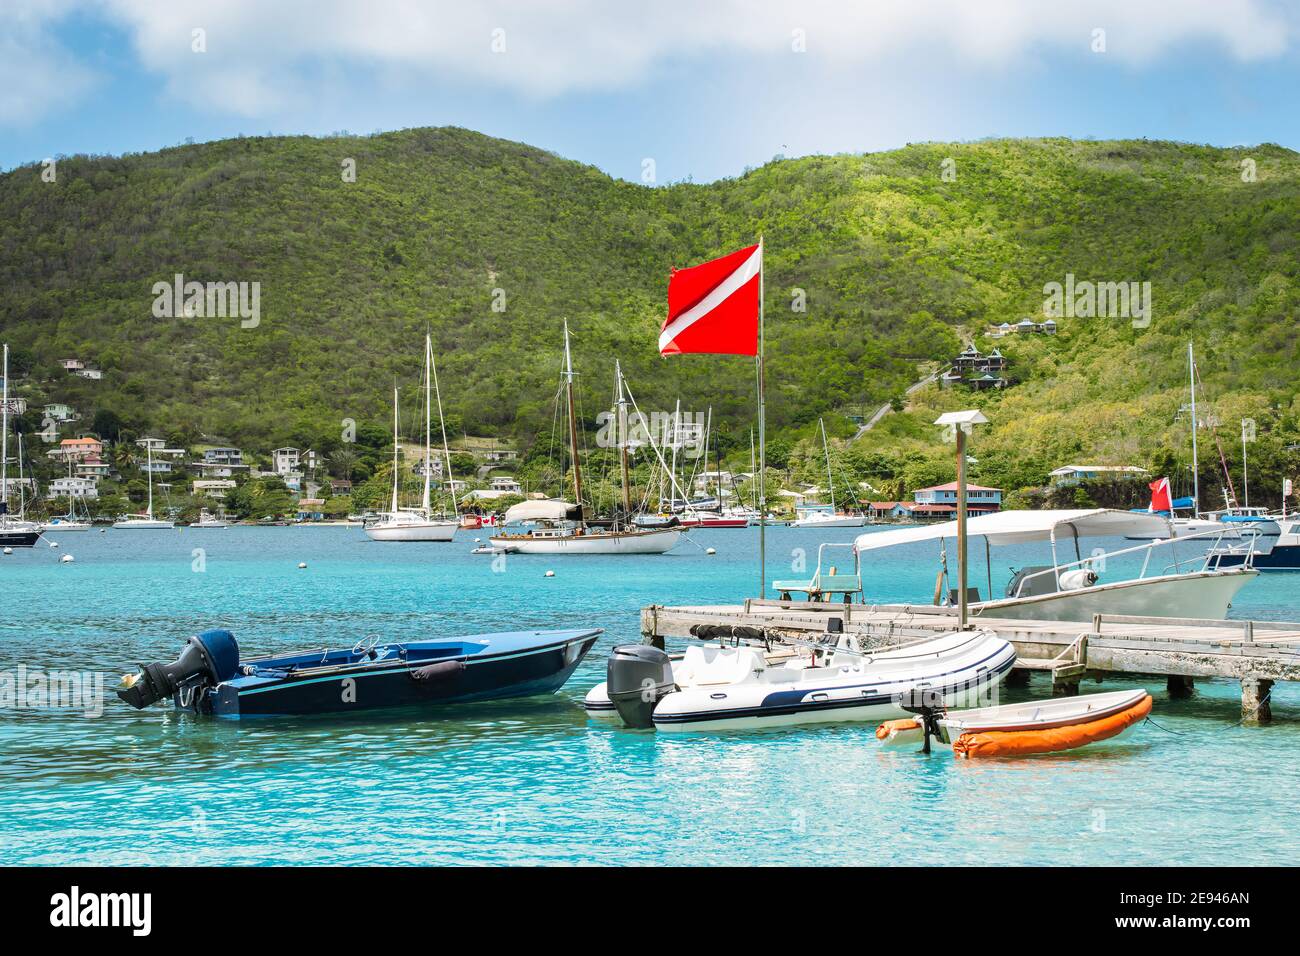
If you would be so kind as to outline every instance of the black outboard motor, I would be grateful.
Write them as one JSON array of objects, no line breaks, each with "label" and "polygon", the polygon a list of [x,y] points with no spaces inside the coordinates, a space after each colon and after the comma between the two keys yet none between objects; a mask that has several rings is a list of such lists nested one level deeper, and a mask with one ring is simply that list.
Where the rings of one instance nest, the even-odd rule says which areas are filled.
[{"label": "black outboard motor", "polygon": [[139,674],[126,676],[116,692],[121,699],[136,708],[143,708],[173,695],[183,686],[214,686],[237,675],[239,666],[239,651],[237,642],[229,630],[213,629],[189,638],[178,658],[170,664],[153,663],[141,665]]},{"label": "black outboard motor", "polygon": [[946,709],[942,692],[932,688],[913,688],[898,695],[896,700],[900,707],[906,711],[917,715],[923,729],[923,745],[922,752],[927,754],[931,752],[930,737],[939,735],[938,719],[946,713]]},{"label": "black outboard motor", "polygon": [[659,700],[677,689],[672,676],[670,657],[663,651],[650,645],[632,644],[615,646],[607,662],[607,694],[625,725],[632,728],[644,729],[653,727],[652,714]]}]

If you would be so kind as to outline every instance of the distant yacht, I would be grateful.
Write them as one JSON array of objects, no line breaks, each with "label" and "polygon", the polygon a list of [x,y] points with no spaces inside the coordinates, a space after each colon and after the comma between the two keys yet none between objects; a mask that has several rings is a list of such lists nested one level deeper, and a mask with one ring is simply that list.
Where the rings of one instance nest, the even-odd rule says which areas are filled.
[{"label": "distant yacht", "polygon": [[[3,363],[0,369],[3,385],[0,394],[0,547],[11,548],[29,548],[34,546],[41,536],[41,529],[34,523],[11,517],[8,511],[9,484],[7,476],[9,403],[8,394],[8,344],[3,345]],[[21,469],[21,450],[18,457]]]},{"label": "distant yacht", "polygon": [[147,507],[144,514],[129,515],[115,522],[112,528],[128,530],[165,530],[174,528],[174,523],[168,520],[154,518],[153,509],[152,480],[152,442],[146,439],[148,491]]},{"label": "distant yacht", "polygon": [[813,527],[825,528],[836,527],[860,527],[869,523],[868,517],[861,515],[856,515],[840,512],[836,506],[828,440],[823,419],[818,419],[823,441],[830,501],[830,511],[809,508],[800,511],[797,518],[791,523],[792,527],[806,528]]},{"label": "distant yacht", "polygon": [[[390,510],[375,521],[364,525],[364,532],[371,540],[390,541],[451,542],[460,523],[457,519],[438,516],[433,513],[431,502],[431,478],[433,459],[431,449],[431,406],[434,395],[431,386],[436,376],[430,336],[426,335],[425,350],[425,451],[423,473],[423,494],[420,509],[401,508],[399,504],[400,470],[398,437],[398,392],[394,387],[394,434],[393,489]],[[436,397],[438,405],[443,439],[443,454],[449,483],[451,479],[450,459],[439,390]]]},{"label": "distant yacht", "polygon": [[224,529],[229,527],[229,523],[216,516],[215,516],[207,509],[201,509],[198,521],[190,525],[191,528],[208,529]]},{"label": "distant yacht", "polygon": [[[627,394],[620,366],[616,361],[618,447],[620,460],[622,509],[612,522],[596,523],[585,519],[573,385],[573,371],[567,320],[564,327],[565,385],[569,446],[575,503],[553,500],[533,500],[520,503],[507,510],[501,523],[507,527],[489,539],[494,550],[526,554],[663,554],[678,544],[685,531],[678,525],[646,527],[639,525],[632,503],[630,486]],[[526,530],[510,530],[511,524],[525,524]]]}]

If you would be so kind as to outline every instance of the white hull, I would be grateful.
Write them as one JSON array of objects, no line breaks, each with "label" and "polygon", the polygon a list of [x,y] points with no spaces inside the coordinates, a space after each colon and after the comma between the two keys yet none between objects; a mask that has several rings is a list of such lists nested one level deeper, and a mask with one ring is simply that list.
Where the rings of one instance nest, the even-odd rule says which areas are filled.
[{"label": "white hull", "polygon": [[451,542],[460,524],[454,521],[446,522],[434,522],[395,524],[376,524],[364,529],[365,533],[371,540],[382,541],[427,542]]},{"label": "white hull", "polygon": [[791,522],[790,527],[807,528],[822,528],[861,527],[868,525],[868,518],[864,516],[842,515],[836,515],[822,518],[814,517],[801,518]]},{"label": "white hull", "polygon": [[40,524],[38,529],[44,532],[57,532],[61,533],[74,532],[82,532],[89,531],[91,526],[87,523],[68,521],[60,521],[58,522],[49,522]]},{"label": "white hull", "polygon": [[520,554],[570,555],[599,554],[660,554],[669,551],[679,543],[683,533],[680,528],[669,528],[607,533],[601,532],[588,532],[581,535],[498,535],[489,539],[494,548]]},{"label": "white hull", "polygon": [[174,528],[173,522],[163,520],[143,518],[139,519],[128,519],[116,522],[111,526],[115,529],[132,530],[169,530]]},{"label": "white hull", "polygon": [[1236,593],[1258,574],[1255,569],[1239,569],[1150,577],[1025,598],[1011,598],[974,604],[972,610],[986,617],[1034,620],[1091,622],[1095,614],[1225,619]]},{"label": "white hull", "polygon": [[189,525],[189,527],[197,529],[225,529],[229,527],[228,523],[220,522],[200,522]]},{"label": "white hull", "polygon": [[[773,666],[758,647],[693,646],[672,666],[673,678],[679,689],[664,696],[655,706],[652,718],[657,732],[681,732],[747,730],[847,721],[878,721],[907,715],[897,698],[921,685],[941,693],[947,707],[982,703],[1014,664],[1015,648],[990,632],[966,632],[867,657],[834,652],[828,664],[808,668],[806,657]],[[584,706],[592,716],[613,716],[604,683],[588,693]]]}]

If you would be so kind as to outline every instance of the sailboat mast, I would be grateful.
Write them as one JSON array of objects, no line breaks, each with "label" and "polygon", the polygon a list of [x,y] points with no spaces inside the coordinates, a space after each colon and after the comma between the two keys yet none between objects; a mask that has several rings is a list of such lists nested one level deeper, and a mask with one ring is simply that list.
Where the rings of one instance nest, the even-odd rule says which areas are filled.
[{"label": "sailboat mast", "polygon": [[582,488],[579,457],[573,383],[573,370],[572,366],[569,331],[566,318],[564,325],[564,348],[566,387],[569,425],[569,432],[575,502],[581,515],[582,511]]},{"label": "sailboat mast", "polygon": [[398,481],[399,477],[398,454],[398,390],[395,384],[394,389],[393,422],[394,420],[393,488],[391,508],[391,513],[395,515],[398,510]]},{"label": "sailboat mast", "polygon": [[454,513],[458,512],[459,506],[454,489],[454,477],[452,473],[451,462],[439,385],[436,368],[436,360],[432,354],[431,341],[427,336],[426,340],[427,356],[432,377],[435,398],[439,412],[440,430],[442,440],[444,461],[448,485],[449,494]]},{"label": "sailboat mast", "polygon": [[[18,432],[18,518],[19,522],[27,517],[27,493],[26,482],[23,478],[22,471],[22,432]],[[1245,451],[1245,445],[1243,440],[1242,450]]]},{"label": "sailboat mast", "polygon": [[431,510],[430,485],[431,477],[431,337],[426,333],[425,366],[425,446],[424,475],[422,501],[422,508],[427,518]]},{"label": "sailboat mast", "polygon": [[832,509],[832,514],[837,512],[835,500],[828,442],[826,431],[824,425],[824,419],[819,418],[819,425],[822,433],[828,480],[828,486]]},{"label": "sailboat mast", "polygon": [[1189,340],[1188,349],[1189,375],[1191,400],[1191,420],[1193,469],[1193,514],[1199,514],[1199,473],[1197,443],[1197,437],[1198,421],[1196,411],[1195,367],[1193,348],[1193,343]]},{"label": "sailboat mast", "polygon": [[[1243,459],[1243,489],[1244,507],[1249,508],[1249,494],[1248,477],[1247,454],[1247,435],[1246,420],[1243,419],[1241,432]],[[20,468],[21,466],[21,449],[20,451]]]},{"label": "sailboat mast", "polygon": [[676,511],[677,475],[677,463],[678,449],[681,437],[680,420],[680,398],[676,403],[672,428],[672,449],[671,468],[669,478],[670,511]]},{"label": "sailboat mast", "polygon": [[7,478],[7,446],[8,424],[8,359],[9,351],[8,344],[3,344],[3,362],[2,393],[0,393],[0,414],[2,422],[0,429],[0,515],[6,515],[9,489]]},{"label": "sailboat mast", "polygon": [[754,432],[752,428],[750,429],[751,449],[751,481],[755,511],[757,512],[759,502],[757,480],[758,476],[757,471],[756,457],[754,437]]},{"label": "sailboat mast", "polygon": [[147,504],[147,515],[150,520],[153,520],[152,497],[152,441],[146,438],[148,495]]},{"label": "sailboat mast", "polygon": [[618,410],[617,419],[620,453],[622,495],[625,520],[629,520],[632,511],[629,474],[627,405],[620,362],[616,359],[617,400]]}]

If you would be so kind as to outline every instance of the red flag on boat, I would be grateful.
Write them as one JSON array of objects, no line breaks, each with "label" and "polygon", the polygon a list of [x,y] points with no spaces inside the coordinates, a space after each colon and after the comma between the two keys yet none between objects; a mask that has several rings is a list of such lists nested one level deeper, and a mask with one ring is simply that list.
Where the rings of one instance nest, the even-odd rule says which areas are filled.
[{"label": "red flag on boat", "polygon": [[668,311],[659,340],[660,354],[706,353],[754,356],[758,352],[762,242],[694,267],[672,271],[668,290]]},{"label": "red flag on boat", "polygon": [[1159,511],[1172,512],[1172,504],[1169,486],[1169,480],[1166,476],[1149,483],[1149,487],[1152,493],[1150,511],[1155,512]]}]

